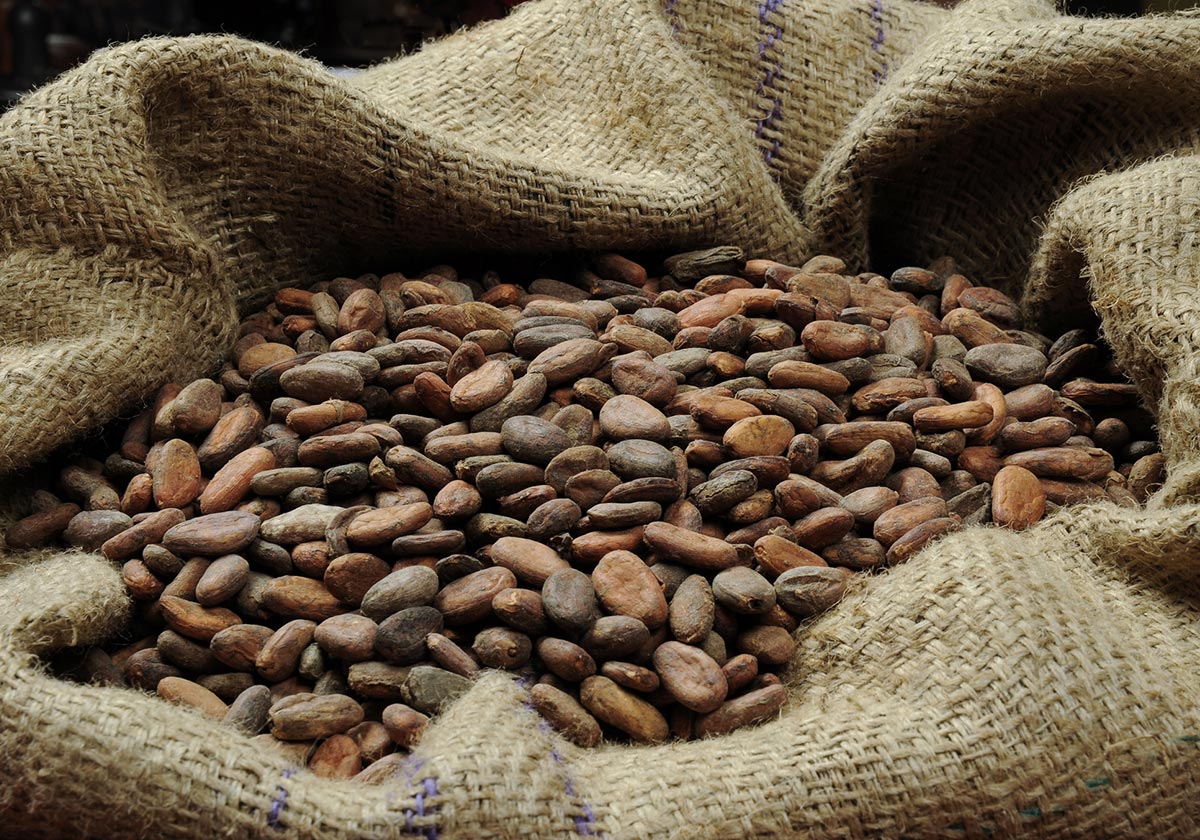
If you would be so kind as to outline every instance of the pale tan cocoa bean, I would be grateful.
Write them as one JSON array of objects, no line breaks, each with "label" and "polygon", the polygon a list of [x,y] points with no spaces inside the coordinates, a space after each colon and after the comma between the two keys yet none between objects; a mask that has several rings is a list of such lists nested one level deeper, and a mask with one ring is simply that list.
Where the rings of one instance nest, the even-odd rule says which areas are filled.
[{"label": "pale tan cocoa bean", "polygon": [[[470,679],[478,674],[480,667],[474,658],[452,640],[440,633],[429,633],[425,638],[426,646],[430,659],[442,668],[457,675]],[[498,616],[500,611],[496,610]]]},{"label": "pale tan cocoa bean", "polygon": [[365,616],[349,614],[330,617],[315,627],[313,638],[323,652],[336,659],[349,663],[365,661],[373,657],[377,624]]},{"label": "pale tan cocoa bean", "polygon": [[887,559],[889,563],[896,564],[904,562],[920,551],[933,540],[959,528],[960,524],[957,520],[950,518],[935,518],[924,521],[893,542],[888,550]]},{"label": "pale tan cocoa bean", "polygon": [[516,587],[517,579],[510,570],[500,567],[491,567],[465,576],[449,583],[438,592],[432,605],[444,615],[447,626],[456,626],[480,620],[491,614],[492,599],[503,590]]},{"label": "pale tan cocoa bean", "polygon": [[204,716],[214,720],[223,720],[228,708],[222,700],[206,688],[192,681],[174,676],[167,676],[158,682],[156,689],[158,695],[169,702],[193,708]]},{"label": "pale tan cocoa bean", "polygon": [[786,689],[781,685],[772,685],[748,693],[727,702],[715,711],[697,718],[695,725],[695,736],[700,737],[723,735],[742,727],[762,722],[778,714],[786,699]]},{"label": "pale tan cocoa bean", "polygon": [[342,604],[353,607],[360,605],[366,593],[377,583],[389,575],[390,565],[373,554],[358,552],[350,552],[339,556],[330,561],[323,576],[323,583],[327,591]]},{"label": "pale tan cocoa bean", "polygon": [[706,571],[718,571],[736,565],[746,564],[736,547],[721,540],[699,534],[662,522],[655,522],[644,526],[642,539],[651,549],[667,560],[681,565]]},{"label": "pale tan cocoa bean", "polygon": [[883,351],[883,337],[876,330],[856,324],[847,324],[836,321],[816,320],[804,327],[801,334],[801,339],[805,348],[815,357],[824,361],[834,361],[869,355]]},{"label": "pale tan cocoa bean", "polygon": [[967,471],[979,481],[991,482],[999,471],[1004,465],[1004,457],[998,447],[992,446],[972,446],[964,449],[958,460],[959,467]]},{"label": "pale tan cocoa bean", "polygon": [[754,542],[754,556],[763,572],[771,576],[777,576],[791,569],[806,566],[823,566],[828,565],[820,556],[792,541],[773,534],[769,534]]},{"label": "pale tan cocoa bean", "polygon": [[1139,398],[1137,386],[1126,383],[1104,383],[1081,380],[1074,380],[1063,385],[1060,392],[1063,397],[1086,407],[1095,406],[1099,407],[1128,406],[1136,405]]},{"label": "pale tan cocoa bean", "polygon": [[199,496],[199,507],[202,515],[231,510],[249,493],[252,480],[257,473],[273,469],[276,463],[275,456],[271,451],[261,447],[252,447],[237,454],[218,470]]},{"label": "pale tan cocoa bean", "polygon": [[777,456],[785,452],[796,431],[795,427],[785,418],[773,415],[764,415],[736,421],[724,434],[723,443],[725,448],[733,457],[742,458],[757,456]]},{"label": "pale tan cocoa bean", "polygon": [[181,508],[187,506],[199,496],[201,488],[201,467],[195,451],[188,442],[178,439],[171,439],[165,443],[151,473],[154,502],[160,509],[169,508]]},{"label": "pale tan cocoa bean", "polygon": [[344,508],[323,504],[306,504],[276,516],[262,523],[261,536],[263,540],[282,545],[296,545],[325,538],[327,529],[334,518],[343,513]]},{"label": "pale tan cocoa bean", "polygon": [[768,373],[768,381],[771,386],[777,388],[810,388],[832,397],[845,393],[850,387],[850,381],[842,374],[813,363],[792,360],[780,362],[772,367]]},{"label": "pale tan cocoa bean", "polygon": [[790,661],[795,649],[795,644],[789,631],[778,626],[760,624],[746,629],[739,633],[737,639],[737,647],[753,656],[761,664],[773,667],[781,667],[787,665]]},{"label": "pale tan cocoa bean", "polygon": [[1138,502],[1144,503],[1149,496],[1161,488],[1166,479],[1166,459],[1160,452],[1140,457],[1132,466],[1129,472],[1128,480],[1129,490]]},{"label": "pale tan cocoa bean", "polygon": [[362,771],[363,763],[360,748],[354,739],[344,734],[335,734],[326,739],[317,747],[308,763],[308,769],[315,775],[322,778],[339,779],[351,779]]},{"label": "pale tan cocoa bean", "polygon": [[1074,424],[1062,417],[1043,417],[1029,422],[1017,421],[1006,426],[1000,433],[999,442],[1008,452],[1062,446],[1074,434]]},{"label": "pale tan cocoa bean", "polygon": [[887,511],[876,520],[873,527],[873,537],[886,546],[890,546],[914,528],[926,521],[947,516],[946,502],[938,497],[926,497],[898,505]]},{"label": "pale tan cocoa bean", "polygon": [[1042,518],[1045,510],[1046,495],[1041,486],[1036,475],[1023,468],[1014,466],[1006,466],[997,473],[992,486],[992,519],[996,524],[1016,530],[1023,530]]},{"label": "pale tan cocoa bean", "polygon": [[778,603],[790,612],[800,617],[808,617],[825,611],[838,602],[844,594],[846,585],[851,574],[847,569],[817,566],[805,566],[791,569],[782,573],[775,581]]},{"label": "pale tan cocoa bean", "polygon": [[854,518],[856,527],[862,528],[872,526],[879,516],[899,503],[899,494],[894,490],[884,487],[869,487],[846,495],[841,502],[841,507],[851,513]]},{"label": "pale tan cocoa bean", "polygon": [[[1053,389],[1046,385],[1038,383],[1025,386],[1008,392],[1004,397],[1006,405],[1007,414],[1021,421],[1030,421],[1052,413],[1057,394]],[[977,400],[984,397],[977,396]]]},{"label": "pale tan cocoa bean", "polygon": [[892,445],[896,460],[903,462],[910,458],[916,446],[912,427],[907,422],[879,421],[855,421],[838,424],[828,424],[820,426],[813,430],[813,435],[820,444],[823,451],[835,456],[850,456],[858,453],[868,444],[876,440],[883,440]]},{"label": "pale tan cocoa bean", "polygon": [[649,568],[637,555],[627,551],[614,551],[602,557],[592,574],[592,582],[598,598],[608,612],[632,617],[641,621],[652,630],[664,624],[668,615],[668,605],[657,579]]},{"label": "pale tan cocoa bean", "polygon": [[593,565],[599,562],[602,557],[613,551],[634,551],[643,543],[645,525],[619,531],[595,531],[575,538],[571,544],[571,556],[580,564]]},{"label": "pale tan cocoa bean", "polygon": [[1067,446],[1028,450],[1011,454],[1004,459],[1004,465],[1022,467],[1040,477],[1093,480],[1101,478],[1111,471],[1114,465],[1112,455],[1096,447]]},{"label": "pale tan cocoa bean", "polygon": [[213,473],[230,460],[236,454],[254,445],[264,426],[264,418],[256,408],[247,406],[232,409],[217,421],[196,451],[199,462],[203,469]]},{"label": "pale tan cocoa bean", "polygon": [[250,565],[244,557],[230,554],[220,557],[210,564],[196,583],[195,592],[196,600],[203,606],[215,606],[231,599],[245,586],[249,579]]},{"label": "pale tan cocoa bean", "polygon": [[274,633],[272,629],[261,625],[245,624],[236,624],[219,631],[210,639],[209,646],[215,658],[224,665],[237,671],[248,672],[252,671],[256,660],[262,648]]},{"label": "pale tan cocoa bean", "polygon": [[[895,461],[895,452],[886,440],[876,440],[863,448],[858,454],[841,461],[821,461],[813,468],[810,474],[812,479],[839,493],[849,493],[867,486],[877,484],[887,475]],[[833,504],[840,503],[840,497]]]},{"label": "pale tan cocoa bean", "polygon": [[152,501],[152,479],[148,473],[140,473],[132,478],[128,484],[120,502],[120,511],[125,514],[131,516],[148,511]]},{"label": "pale tan cocoa bean", "polygon": [[381,721],[388,735],[397,746],[410,749],[417,744],[429,723],[428,716],[404,704],[395,703],[386,707],[383,711]]},{"label": "pale tan cocoa bean", "polygon": [[[237,371],[244,377],[248,379],[259,370],[272,364],[289,359],[297,355],[293,348],[285,344],[270,342],[265,342],[249,348],[237,358]],[[177,420],[174,425],[178,430]]]},{"label": "pale tan cocoa bean", "polygon": [[630,693],[605,676],[593,676],[582,682],[580,692],[583,707],[601,721],[617,728],[639,743],[660,743],[666,740],[669,734],[669,728],[664,717],[654,706]]},{"label": "pale tan cocoa bean", "polygon": [[[302,466],[315,467],[324,469],[342,464],[357,462],[367,462],[381,454],[381,446],[379,440],[372,435],[360,432],[350,432],[345,434],[324,435],[310,438],[301,443],[297,451],[297,459]],[[389,460],[388,465],[396,468]]]},{"label": "pale tan cocoa bean", "polygon": [[700,648],[672,641],[668,641],[657,648],[653,656],[654,669],[659,676],[662,686],[680,703],[691,710],[703,713],[713,711],[724,702],[728,689],[727,682],[720,666]]},{"label": "pale tan cocoa bean", "polygon": [[896,407],[909,400],[926,396],[926,388],[921,380],[902,377],[888,377],[869,384],[855,391],[851,401],[854,408],[861,413],[870,414],[884,412]]},{"label": "pale tan cocoa bean", "polygon": [[158,598],[164,592],[165,586],[141,560],[129,560],[122,567],[122,579],[131,596],[136,600],[145,601],[152,601]]},{"label": "pale tan cocoa bean", "polygon": [[533,708],[558,732],[573,743],[584,747],[597,746],[602,739],[602,732],[596,719],[577,701],[567,693],[548,685],[539,684],[532,687],[530,697]]},{"label": "pale tan cocoa bean", "polygon": [[270,711],[273,735],[279,740],[292,741],[312,740],[342,733],[361,722],[364,716],[363,708],[349,696],[335,695],[300,695],[295,701],[283,706],[277,703]]},{"label": "pale tan cocoa bean", "polygon": [[207,643],[220,631],[240,623],[240,616],[227,609],[218,607],[207,608],[185,599],[164,594],[159,600],[163,618],[169,628],[186,637]]},{"label": "pale tan cocoa bean", "polygon": [[947,331],[969,348],[973,348],[985,345],[1010,343],[1010,340],[1003,329],[989,322],[971,309],[960,307],[947,312],[943,317],[942,322]]},{"label": "pale tan cocoa bean", "polygon": [[289,575],[272,579],[264,587],[261,595],[263,606],[280,617],[308,619],[317,623],[347,611],[320,581],[309,578]]},{"label": "pale tan cocoa bean", "polygon": [[271,682],[278,682],[288,678],[295,672],[304,648],[311,642],[317,625],[310,620],[298,619],[285,624],[271,636],[260,650],[255,661],[255,669],[262,678]]},{"label": "pale tan cocoa bean", "polygon": [[380,721],[365,720],[346,731],[346,735],[354,739],[359,748],[363,763],[369,765],[391,754],[394,744],[386,728]]},{"label": "pale tan cocoa bean", "polygon": [[239,511],[227,511],[201,516],[173,526],[162,535],[161,541],[164,547],[178,555],[202,555],[211,557],[238,553],[258,536],[260,519],[253,514]]},{"label": "pale tan cocoa bean", "polygon": [[994,414],[992,406],[982,401],[969,401],[942,407],[930,407],[918,410],[913,417],[913,424],[919,432],[942,432],[960,429],[973,429],[985,426],[992,421]]},{"label": "pale tan cocoa bean", "polygon": [[489,553],[492,560],[496,565],[510,570],[520,582],[536,587],[541,587],[549,576],[558,570],[569,568],[569,564],[551,548],[536,541],[517,537],[502,537],[492,545]]},{"label": "pale tan cocoa bean", "polygon": [[[800,545],[817,551],[840,540],[853,529],[855,522],[853,514],[841,507],[825,507],[814,511],[795,523],[792,530],[797,541]],[[793,551],[789,557],[795,559],[797,554]]]},{"label": "pale tan cocoa bean", "polygon": [[712,581],[712,589],[717,603],[731,612],[742,615],[760,615],[770,610],[776,603],[776,593],[770,582],[761,574],[747,567],[735,567],[718,573]]}]

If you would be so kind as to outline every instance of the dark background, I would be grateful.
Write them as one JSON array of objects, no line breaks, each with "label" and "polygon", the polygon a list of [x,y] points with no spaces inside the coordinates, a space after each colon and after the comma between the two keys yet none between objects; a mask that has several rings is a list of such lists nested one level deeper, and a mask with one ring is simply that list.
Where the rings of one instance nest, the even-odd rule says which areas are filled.
[{"label": "dark background", "polygon": [[[332,66],[362,66],[415,49],[420,43],[466,25],[502,16],[521,0],[0,0],[0,111],[24,91],[83,60],[92,50],[107,44],[153,35],[219,32],[238,34],[303,52]],[[1067,0],[1067,8],[1076,13],[1137,15],[1147,6],[1156,10],[1192,5],[1200,0]],[[954,0],[936,0],[943,5],[953,5]]]}]

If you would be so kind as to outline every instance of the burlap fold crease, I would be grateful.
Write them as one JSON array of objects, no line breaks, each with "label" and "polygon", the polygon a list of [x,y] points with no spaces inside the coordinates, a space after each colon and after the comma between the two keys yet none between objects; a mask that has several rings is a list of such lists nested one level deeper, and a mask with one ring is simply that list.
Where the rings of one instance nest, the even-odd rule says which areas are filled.
[{"label": "burlap fold crease", "polygon": [[[527,707],[525,690],[504,675],[488,675],[435,724],[394,780],[374,788],[322,780],[193,714],[132,691],[72,685],[49,676],[37,655],[108,638],[128,619],[120,573],[96,555],[48,550],[0,557],[0,837],[678,837],[1183,838],[1200,836],[1200,540],[1200,359],[1198,166],[1200,19],[1186,15],[1119,21],[1066,18],[1040,2],[975,0],[951,12],[901,0],[667,0],[538,0],[505,20],[457,35],[345,83],[297,56],[230,38],[154,40],[110,49],[25,100],[0,120],[0,474],[27,468],[145,398],[159,383],[207,374],[233,337],[237,315],[279,288],[333,272],[476,251],[679,248],[725,240],[788,261],[826,250],[878,268],[953,253],[972,276],[1004,284],[1038,324],[1097,321],[1157,414],[1170,480],[1143,511],[1101,506],[1065,510],[1026,533],[973,529],[944,539],[905,565],[863,582],[838,607],[803,630],[780,719],[714,740],[655,747],[575,748],[550,733]],[[20,513],[24,476],[0,504],[0,522]]]}]

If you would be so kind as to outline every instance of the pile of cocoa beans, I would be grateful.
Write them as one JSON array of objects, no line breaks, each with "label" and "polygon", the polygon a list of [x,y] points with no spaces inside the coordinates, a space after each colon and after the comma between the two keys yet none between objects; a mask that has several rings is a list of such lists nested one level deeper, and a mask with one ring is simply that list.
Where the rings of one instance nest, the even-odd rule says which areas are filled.
[{"label": "pile of cocoa beans", "polygon": [[601,254],[565,279],[510,283],[491,271],[469,280],[443,264],[414,277],[366,275],[280,290],[268,306],[244,319],[228,365],[216,378],[162,386],[152,404],[125,424],[116,452],[73,456],[5,538],[13,549],[60,543],[98,551],[119,564],[137,608],[124,646],[81,652],[63,668],[83,679],[150,690],[286,750],[321,775],[381,780],[443,706],[463,693],[483,667],[515,671],[531,686],[531,703],[553,728],[581,746],[614,737],[645,743],[718,735],[774,716],[786,700],[781,678],[802,623],[837,603],[854,575],[905,561],[937,537],[969,524],[1027,528],[1058,505],[1098,500],[1136,507],[1164,478],[1151,418],[1100,342],[1078,328],[1054,339],[1023,330],[1015,301],[956,272],[953,261],[850,277],[842,260],[822,255],[794,268],[723,247],[672,256],[657,274],[617,254]]}]

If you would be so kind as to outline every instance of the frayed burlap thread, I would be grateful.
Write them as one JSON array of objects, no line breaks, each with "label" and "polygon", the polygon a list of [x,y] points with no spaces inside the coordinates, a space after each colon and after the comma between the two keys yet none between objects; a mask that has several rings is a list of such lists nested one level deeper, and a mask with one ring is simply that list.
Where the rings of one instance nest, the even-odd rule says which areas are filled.
[{"label": "frayed burlap thread", "polygon": [[[430,727],[416,753],[379,787],[320,780],[278,755],[187,711],[131,690],[74,685],[50,675],[37,655],[112,637],[131,609],[118,572],[96,555],[50,551],[0,557],[0,837],[475,838],[1097,838],[1200,837],[1200,522],[1198,242],[1195,75],[1200,68],[1197,17],[1085,22],[1025,0],[969,2],[950,13],[901,0],[635,2],[540,0],[504,21],[455,36],[344,84],[294,56],[232,39],[155,40],[109,50],[0,118],[0,256],[9,293],[0,302],[0,473],[30,464],[148,395],[159,382],[207,373],[232,338],[237,315],[280,286],[413,253],[435,258],[449,249],[682,248],[721,239],[791,261],[818,249],[847,254],[857,268],[955,253],[974,276],[1005,283],[1040,325],[1096,320],[1156,411],[1170,478],[1146,508],[1074,507],[1021,534],[986,527],[947,537],[905,565],[860,582],[841,604],[803,629],[780,718],[718,739],[653,747],[576,748],[547,731],[528,707],[528,690],[503,674],[489,674]],[[0,521],[9,521],[29,503],[26,479],[0,498]]]}]

